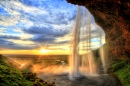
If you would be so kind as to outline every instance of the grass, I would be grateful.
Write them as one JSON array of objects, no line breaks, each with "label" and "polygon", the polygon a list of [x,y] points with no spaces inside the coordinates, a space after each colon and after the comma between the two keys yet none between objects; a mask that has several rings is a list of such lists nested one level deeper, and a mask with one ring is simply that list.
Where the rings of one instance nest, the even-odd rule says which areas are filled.
[{"label": "grass", "polygon": [[35,76],[37,75],[35,73],[27,72],[29,73],[25,72],[22,72],[10,66],[3,61],[2,56],[1,54],[0,57],[0,86],[55,86],[55,84],[50,83],[50,84],[41,79]]},{"label": "grass", "polygon": [[118,61],[112,63],[112,72],[114,72],[114,74],[118,77],[121,82],[123,86],[130,86],[130,61],[128,60],[126,61],[120,61],[116,62]]},{"label": "grass", "polygon": [[0,61],[0,86],[20,86],[18,85],[23,86],[31,86],[34,84],[30,81],[25,79],[20,71],[17,70],[11,67],[5,63],[1,60]]}]

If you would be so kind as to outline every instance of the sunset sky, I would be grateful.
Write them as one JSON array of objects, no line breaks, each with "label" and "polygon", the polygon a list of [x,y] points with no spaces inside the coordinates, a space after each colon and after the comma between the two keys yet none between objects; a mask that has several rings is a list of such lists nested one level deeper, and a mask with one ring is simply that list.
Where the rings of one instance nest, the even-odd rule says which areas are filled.
[{"label": "sunset sky", "polygon": [[[78,5],[73,5],[69,3],[66,2],[66,0],[5,0],[7,1],[2,0],[1,2],[0,0],[0,54],[69,54],[70,52],[70,39],[72,39],[72,32],[74,27],[77,10]],[[99,41],[97,37],[99,28],[95,23],[92,17],[91,18],[91,22],[92,20],[91,26],[93,30],[92,33],[92,37],[91,41],[94,42],[91,44],[96,44],[97,48],[99,45]],[[40,52],[41,49],[44,49],[44,51]]]}]

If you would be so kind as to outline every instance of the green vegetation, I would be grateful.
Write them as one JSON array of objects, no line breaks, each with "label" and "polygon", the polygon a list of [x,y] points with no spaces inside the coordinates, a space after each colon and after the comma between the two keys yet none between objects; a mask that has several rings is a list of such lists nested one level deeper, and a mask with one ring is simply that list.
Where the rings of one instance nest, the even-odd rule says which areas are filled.
[{"label": "green vegetation", "polygon": [[36,74],[29,72],[28,73],[22,72],[18,70],[14,69],[16,68],[11,67],[3,61],[3,57],[4,58],[1,54],[0,56],[0,86],[55,86],[55,84],[51,83],[50,84],[41,79],[40,80],[37,76],[36,78]]},{"label": "green vegetation", "polygon": [[112,62],[112,72],[114,72],[114,74],[118,77],[121,82],[123,86],[130,86],[130,61],[128,60],[124,60],[126,61],[118,61]]}]

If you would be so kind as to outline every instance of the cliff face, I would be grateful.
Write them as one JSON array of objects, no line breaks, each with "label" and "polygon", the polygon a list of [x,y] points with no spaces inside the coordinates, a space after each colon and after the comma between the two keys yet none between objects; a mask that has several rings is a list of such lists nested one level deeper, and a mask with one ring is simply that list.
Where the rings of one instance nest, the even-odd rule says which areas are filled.
[{"label": "cliff face", "polygon": [[109,57],[116,56],[120,57],[124,56],[126,57],[130,57],[130,1],[128,0],[66,0],[70,3],[85,6],[91,13],[94,17],[96,22],[99,26],[101,26],[104,31],[106,35],[106,41],[108,45]]}]

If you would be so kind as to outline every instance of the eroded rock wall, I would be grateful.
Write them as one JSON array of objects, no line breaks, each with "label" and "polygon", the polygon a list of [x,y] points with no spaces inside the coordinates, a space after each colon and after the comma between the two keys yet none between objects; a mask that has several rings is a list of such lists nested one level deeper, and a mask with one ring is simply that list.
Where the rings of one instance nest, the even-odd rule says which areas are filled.
[{"label": "eroded rock wall", "polygon": [[123,58],[121,57],[129,58],[130,56],[130,1],[128,0],[66,0],[70,3],[85,6],[91,13],[94,17],[96,22],[99,26],[101,26],[104,31],[106,35],[106,41],[108,46],[107,46],[109,57],[109,58],[114,57]]}]

